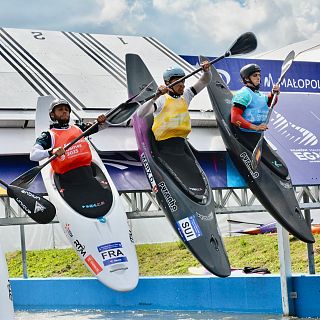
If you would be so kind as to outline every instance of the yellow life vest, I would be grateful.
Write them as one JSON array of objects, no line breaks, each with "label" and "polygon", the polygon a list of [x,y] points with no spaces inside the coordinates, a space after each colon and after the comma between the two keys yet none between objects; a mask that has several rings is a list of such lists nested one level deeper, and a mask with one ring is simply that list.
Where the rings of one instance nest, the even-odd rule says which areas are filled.
[{"label": "yellow life vest", "polygon": [[186,138],[191,130],[191,125],[190,116],[188,110],[188,104],[183,96],[177,99],[165,93],[165,102],[163,107],[159,114],[154,117],[154,122],[152,128],[154,134],[157,141],[164,140],[174,137],[179,137]]}]

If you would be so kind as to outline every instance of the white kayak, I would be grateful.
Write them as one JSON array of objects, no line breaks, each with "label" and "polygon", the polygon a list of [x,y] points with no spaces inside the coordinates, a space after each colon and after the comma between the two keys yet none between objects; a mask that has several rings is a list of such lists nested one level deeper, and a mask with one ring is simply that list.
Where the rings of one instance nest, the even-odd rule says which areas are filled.
[{"label": "white kayak", "polygon": [[0,245],[0,320],[13,320],[14,318],[14,312],[13,305],[11,288],[10,283],[8,277],[8,273],[6,260]]},{"label": "white kayak", "polygon": [[[85,265],[99,281],[112,289],[119,291],[131,291],[137,286],[139,275],[138,262],[131,231],[128,225],[126,214],[119,195],[103,163],[89,141],[92,157],[92,166],[95,177],[94,181],[82,184],[78,194],[72,197],[76,199],[75,203],[66,198],[66,193],[60,193],[59,182],[59,176],[55,175],[50,164],[44,167],[41,171],[44,184],[51,202],[55,205],[59,222],[67,238]],[[49,107],[54,98],[53,96],[45,96],[38,99],[35,126],[35,131],[38,138],[43,131],[48,131],[50,122],[49,113]],[[95,202],[94,197],[97,192],[108,190],[109,197],[104,201],[110,203],[105,212],[94,215],[91,213],[99,209],[100,203]],[[85,179],[80,173],[79,180]],[[41,164],[46,161],[46,159],[39,163]]]}]

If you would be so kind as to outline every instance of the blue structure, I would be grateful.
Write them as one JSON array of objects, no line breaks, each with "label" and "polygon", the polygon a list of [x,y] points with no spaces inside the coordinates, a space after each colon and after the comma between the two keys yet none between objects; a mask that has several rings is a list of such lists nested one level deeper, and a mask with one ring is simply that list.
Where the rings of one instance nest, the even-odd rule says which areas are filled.
[{"label": "blue structure", "polygon": [[[93,278],[61,278],[39,279],[11,279],[15,310],[50,310],[59,309],[63,310],[74,309],[131,310],[195,310],[244,313],[282,314],[280,279],[278,275],[251,276],[222,278],[212,277],[195,277],[191,276],[179,277],[141,277],[136,289],[127,293],[116,292],[104,286],[97,280]],[[293,295],[292,295],[295,312],[297,317],[320,317],[320,276],[304,275],[296,275],[292,277]]]}]

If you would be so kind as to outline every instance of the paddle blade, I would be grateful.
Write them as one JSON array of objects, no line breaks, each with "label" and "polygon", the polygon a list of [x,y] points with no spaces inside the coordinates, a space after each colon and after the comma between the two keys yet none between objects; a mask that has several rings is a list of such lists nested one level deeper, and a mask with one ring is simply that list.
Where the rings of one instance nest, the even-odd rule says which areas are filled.
[{"label": "paddle blade", "polygon": [[281,68],[281,74],[278,83],[280,83],[285,75],[287,71],[288,71],[292,64],[294,60],[295,56],[295,52],[293,49],[287,56],[284,61]]},{"label": "paddle blade", "polygon": [[39,172],[40,172],[41,168],[40,166],[35,166],[24,173],[11,182],[11,185],[27,189],[30,184],[34,181]]},{"label": "paddle blade", "polygon": [[7,188],[7,192],[9,197],[13,198],[26,214],[39,224],[46,224],[50,222],[54,219],[56,212],[54,205],[49,201],[42,197],[34,193],[23,188],[20,188],[16,186],[9,185]]},{"label": "paddle blade", "polygon": [[106,115],[107,117],[107,121],[109,125],[114,125],[114,126],[123,124],[131,119],[134,114],[139,107],[141,105],[137,102],[130,102],[128,103],[126,102],[121,104],[117,107],[113,109]]},{"label": "paddle blade", "polygon": [[226,56],[232,55],[245,54],[249,53],[253,51],[257,48],[257,39],[253,32],[247,32],[243,34],[232,44],[232,45],[228,51],[227,50]]},{"label": "paddle blade", "polygon": [[256,170],[261,158],[262,152],[262,147],[263,139],[260,139],[253,152],[251,161],[251,165],[253,170]]}]

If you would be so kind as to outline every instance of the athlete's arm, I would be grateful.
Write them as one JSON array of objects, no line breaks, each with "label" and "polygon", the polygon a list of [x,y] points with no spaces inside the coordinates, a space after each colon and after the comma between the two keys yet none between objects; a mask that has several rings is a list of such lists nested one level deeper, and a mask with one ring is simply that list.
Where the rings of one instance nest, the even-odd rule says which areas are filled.
[{"label": "athlete's arm", "polygon": [[39,161],[44,159],[48,157],[52,154],[52,142],[50,133],[48,131],[46,132],[42,132],[41,136],[37,138],[35,143],[30,153],[30,160],[33,161]]},{"label": "athlete's arm", "polygon": [[241,128],[258,131],[265,131],[267,128],[266,124],[263,123],[257,126],[244,119],[242,115],[244,111],[245,107],[239,104],[234,104],[231,110],[231,123]]},{"label": "athlete's arm", "polygon": [[242,115],[245,107],[238,104],[235,105],[234,104],[231,110],[231,123],[239,127],[246,129],[251,129],[251,125],[252,125],[249,121],[245,120]]},{"label": "athlete's arm", "polygon": [[[195,91],[194,94],[196,94],[203,90],[210,82],[212,78],[211,69],[209,63],[208,66],[206,64],[202,67],[204,68],[204,72],[203,72],[201,77],[200,78],[192,87],[194,90]],[[206,67],[204,67],[205,65]]]},{"label": "athlete's arm", "polygon": [[[86,123],[76,123],[75,125],[79,127],[83,132],[90,128],[92,125],[92,123],[90,122]],[[98,132],[99,130],[99,126],[95,126],[86,133],[85,136],[86,137],[90,135]]]},{"label": "athlete's arm", "polygon": [[[137,111],[138,116],[140,117],[144,117],[153,113],[157,111],[159,103],[161,105],[165,104],[163,103],[164,99],[162,96],[169,91],[168,87],[164,85],[160,85],[157,90],[155,97],[139,107]],[[160,99],[159,100],[159,101],[156,100]]]},{"label": "athlete's arm", "polygon": [[[270,108],[272,100],[274,96],[274,95],[271,91],[268,95],[268,98],[267,103]],[[276,96],[274,105],[277,104],[278,100],[278,96]]]}]

